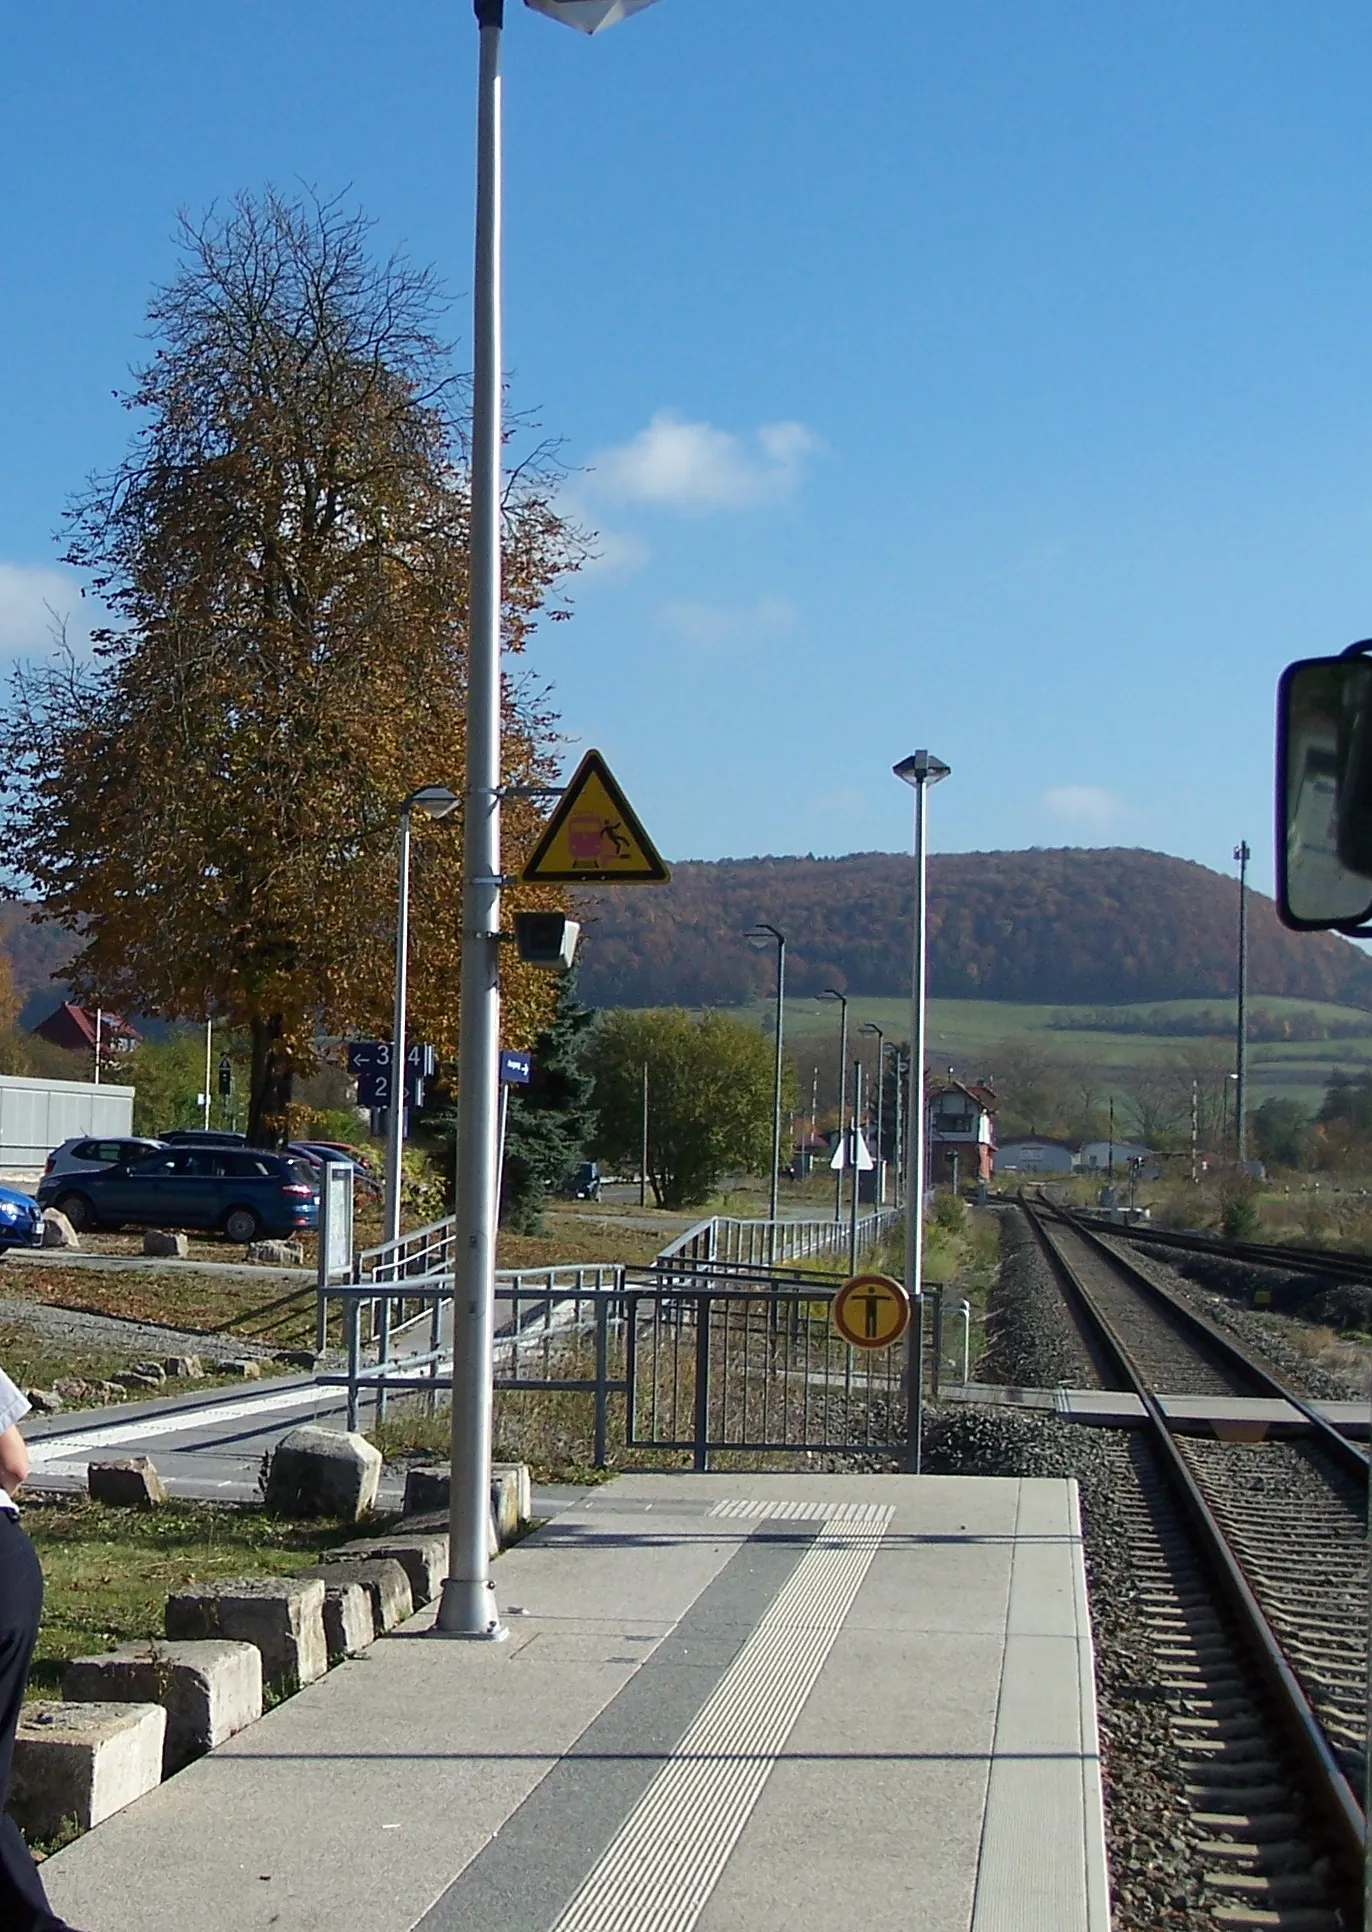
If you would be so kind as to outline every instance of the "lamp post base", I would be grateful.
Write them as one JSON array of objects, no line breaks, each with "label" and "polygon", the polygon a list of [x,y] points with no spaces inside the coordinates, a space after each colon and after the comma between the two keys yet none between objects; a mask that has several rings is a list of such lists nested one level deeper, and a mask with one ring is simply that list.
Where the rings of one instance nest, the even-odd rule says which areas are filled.
[{"label": "lamp post base", "polygon": [[500,1622],[493,1582],[448,1578],[444,1581],[436,1622],[430,1634],[440,1637],[499,1643],[508,1639],[508,1629]]}]

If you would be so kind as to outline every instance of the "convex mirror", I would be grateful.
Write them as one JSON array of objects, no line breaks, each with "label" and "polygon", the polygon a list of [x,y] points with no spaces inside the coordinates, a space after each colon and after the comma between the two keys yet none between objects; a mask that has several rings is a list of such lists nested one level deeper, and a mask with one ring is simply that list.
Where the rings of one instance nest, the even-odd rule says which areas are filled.
[{"label": "convex mirror", "polygon": [[1278,909],[1285,924],[1298,929],[1355,929],[1372,914],[1372,656],[1372,640],[1339,657],[1310,659],[1291,664],[1283,674],[1278,689],[1277,832]]}]

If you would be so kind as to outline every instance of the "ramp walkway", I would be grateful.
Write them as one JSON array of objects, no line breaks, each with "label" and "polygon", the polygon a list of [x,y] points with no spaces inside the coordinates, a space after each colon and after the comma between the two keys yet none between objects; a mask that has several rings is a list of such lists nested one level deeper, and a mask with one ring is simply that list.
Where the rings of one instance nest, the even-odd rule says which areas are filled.
[{"label": "ramp walkway", "polygon": [[722,1474],[625,1477],[579,1500],[499,1561],[494,1572],[510,1641],[497,1647],[439,1640],[424,1613],[50,1860],[44,1869],[55,1907],[85,1932],[459,1932],[793,1932],[797,1924],[856,1932],[1108,1932],[1109,1919],[1091,1646],[1075,1485],[1048,1479]]}]

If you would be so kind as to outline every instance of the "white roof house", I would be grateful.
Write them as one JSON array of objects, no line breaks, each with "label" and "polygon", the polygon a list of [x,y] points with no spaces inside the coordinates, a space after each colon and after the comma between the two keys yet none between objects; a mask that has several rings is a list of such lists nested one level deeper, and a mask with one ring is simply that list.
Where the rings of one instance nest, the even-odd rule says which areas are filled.
[{"label": "white roof house", "polygon": [[1070,1144],[1047,1137],[1033,1136],[1004,1142],[997,1146],[994,1155],[995,1172],[1054,1173],[1072,1173],[1076,1164],[1076,1151]]}]

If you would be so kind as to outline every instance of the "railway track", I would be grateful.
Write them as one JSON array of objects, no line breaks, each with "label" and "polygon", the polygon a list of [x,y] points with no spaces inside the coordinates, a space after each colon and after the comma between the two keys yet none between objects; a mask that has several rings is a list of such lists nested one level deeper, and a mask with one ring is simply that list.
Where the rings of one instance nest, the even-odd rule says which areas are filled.
[{"label": "railway track", "polygon": [[[1271,1243],[1249,1243],[1196,1233],[1163,1229],[1131,1223],[1099,1223],[1108,1227],[1111,1236],[1147,1246],[1176,1249],[1222,1259],[1277,1269],[1289,1274],[1308,1274],[1336,1281],[1372,1285],[1372,1256],[1344,1251]],[[1081,1217],[1084,1225],[1092,1224]]]},{"label": "railway track", "polygon": [[[1163,1692],[1171,1708],[1212,1921],[1216,1927],[1274,1927],[1286,1932],[1333,1932],[1362,1925],[1368,1604],[1366,1520],[1368,1459],[1224,1333],[1163,1289],[1071,1215],[1025,1204],[1025,1211],[1074,1310],[1113,1367],[1116,1384],[1139,1397],[1147,1421],[1130,1446],[1136,1480],[1124,1504],[1144,1624],[1153,1638]],[[1278,1395],[1306,1414],[1312,1434],[1300,1442],[1243,1443],[1174,1436],[1158,1402],[1159,1394]]]}]

